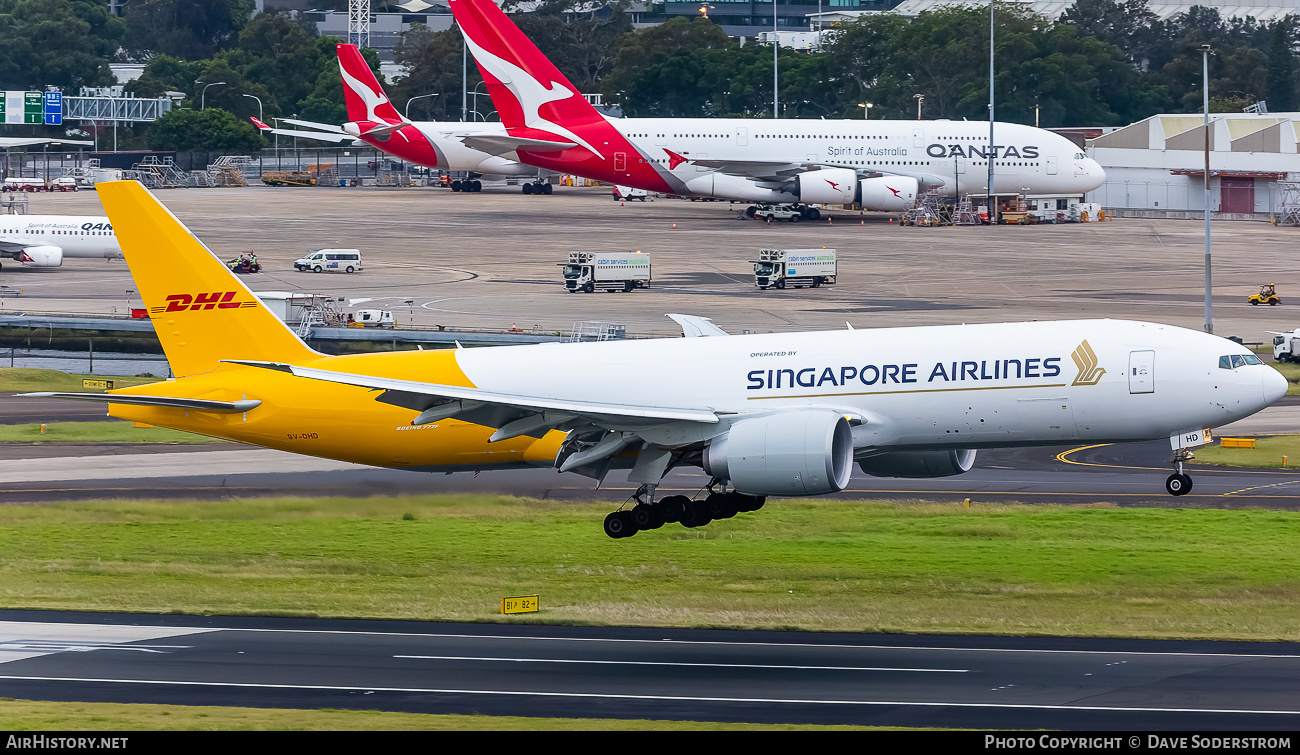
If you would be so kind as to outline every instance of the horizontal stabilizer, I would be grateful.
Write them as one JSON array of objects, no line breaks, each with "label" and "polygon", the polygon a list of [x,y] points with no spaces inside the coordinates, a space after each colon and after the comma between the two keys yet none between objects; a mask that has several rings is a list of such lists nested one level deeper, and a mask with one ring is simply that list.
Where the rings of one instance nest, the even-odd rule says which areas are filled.
[{"label": "horizontal stabilizer", "polygon": [[679,324],[682,328],[684,337],[699,337],[723,336],[730,335],[713,323],[710,318],[681,314],[667,314],[666,316]]},{"label": "horizontal stabilizer", "polygon": [[278,120],[288,124],[341,134],[345,133],[341,125],[329,124],[302,120],[287,118],[282,118]]},{"label": "horizontal stabilizer", "polygon": [[261,400],[220,401],[157,396],[118,394],[101,394],[66,392],[37,392],[18,394],[18,397],[51,398],[90,401],[130,405],[176,408],[215,413],[239,413],[252,410],[261,405]]},{"label": "horizontal stabilizer", "polygon": [[534,152],[555,152],[577,146],[575,142],[532,139],[511,136],[503,134],[494,135],[480,134],[473,135],[456,135],[467,147],[499,156],[507,155],[521,149]]},{"label": "horizontal stabilizer", "polygon": [[356,137],[347,134],[327,132],[269,128],[261,130],[262,135],[278,135],[289,137],[303,138],[348,145],[363,145],[364,143]]}]

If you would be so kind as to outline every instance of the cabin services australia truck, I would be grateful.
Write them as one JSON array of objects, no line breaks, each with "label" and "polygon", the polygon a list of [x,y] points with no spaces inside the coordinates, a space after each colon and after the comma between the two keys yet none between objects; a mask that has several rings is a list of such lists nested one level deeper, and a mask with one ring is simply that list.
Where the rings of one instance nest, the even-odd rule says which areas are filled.
[{"label": "cabin services australia truck", "polygon": [[780,250],[774,249],[760,250],[758,260],[753,261],[756,286],[761,289],[795,287],[817,287],[823,284],[834,285],[836,278],[836,254],[833,248]]},{"label": "cabin services australia truck", "polygon": [[651,266],[650,255],[639,252],[620,253],[571,252],[567,263],[561,263],[566,290],[570,293],[581,291],[587,293],[597,290],[629,292],[636,288],[648,287],[651,277]]}]

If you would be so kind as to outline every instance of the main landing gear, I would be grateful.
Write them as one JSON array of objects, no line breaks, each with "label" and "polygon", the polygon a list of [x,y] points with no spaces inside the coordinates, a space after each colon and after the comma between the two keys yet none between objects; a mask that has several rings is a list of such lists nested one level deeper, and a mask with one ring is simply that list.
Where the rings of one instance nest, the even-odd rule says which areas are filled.
[{"label": "main landing gear", "polygon": [[526,195],[550,195],[554,192],[551,183],[540,182],[526,183],[522,185],[522,193]]},{"label": "main landing gear", "polygon": [[666,523],[678,523],[691,528],[704,526],[716,519],[732,518],[738,513],[758,510],[763,507],[766,498],[762,496],[751,496],[734,492],[716,492],[712,489],[720,482],[715,479],[708,487],[708,494],[704,499],[694,500],[684,495],[673,495],[654,501],[654,485],[642,485],[633,496],[636,502],[632,509],[615,511],[604,519],[604,531],[611,539],[629,537],[642,530],[658,529]]},{"label": "main landing gear", "polygon": [[[791,209],[796,210],[800,215],[802,220],[810,220],[814,221],[820,219],[820,209],[809,207],[805,205],[792,205]],[[745,209],[745,216],[749,219],[754,219],[755,213],[761,209],[765,209],[778,206],[765,204],[766,205],[754,205],[750,206]]]},{"label": "main landing gear", "polygon": [[1193,484],[1191,477],[1183,472],[1183,463],[1192,459],[1193,455],[1190,449],[1181,448],[1176,450],[1171,463],[1177,471],[1166,479],[1166,491],[1173,496],[1182,496],[1191,491]]},{"label": "main landing gear", "polygon": [[465,179],[467,180],[454,180],[451,184],[451,188],[453,192],[480,192],[482,189],[482,183],[477,180]]}]

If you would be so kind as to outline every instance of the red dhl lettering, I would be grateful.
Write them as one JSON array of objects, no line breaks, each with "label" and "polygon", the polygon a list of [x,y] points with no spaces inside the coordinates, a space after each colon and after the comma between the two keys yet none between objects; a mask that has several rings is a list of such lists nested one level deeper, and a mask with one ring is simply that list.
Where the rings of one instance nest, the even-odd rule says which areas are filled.
[{"label": "red dhl lettering", "polygon": [[178,312],[188,310],[209,310],[215,307],[224,309],[233,308],[238,308],[244,304],[233,300],[237,292],[233,291],[223,292],[205,293],[194,296],[187,294],[176,294],[165,297],[168,305],[164,311],[169,312]]}]

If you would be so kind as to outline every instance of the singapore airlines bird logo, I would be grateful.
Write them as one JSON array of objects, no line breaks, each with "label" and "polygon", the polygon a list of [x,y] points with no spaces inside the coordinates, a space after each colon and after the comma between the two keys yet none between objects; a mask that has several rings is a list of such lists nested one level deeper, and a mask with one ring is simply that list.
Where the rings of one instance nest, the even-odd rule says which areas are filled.
[{"label": "singapore airlines bird logo", "polygon": [[1072,353],[1072,358],[1080,372],[1071,385],[1096,385],[1107,370],[1098,366],[1098,357],[1085,339]]},{"label": "singapore airlines bird logo", "polygon": [[485,50],[467,33],[464,38],[471,49],[477,62],[509,89],[519,102],[523,112],[525,126],[564,136],[581,145],[601,159],[603,155],[589,143],[567,128],[541,117],[538,111],[543,105],[577,96],[574,92],[557,82],[552,81],[549,87],[544,86],[523,69]]}]

